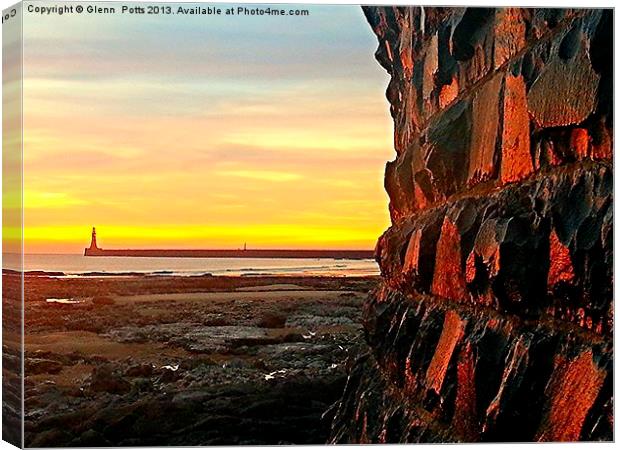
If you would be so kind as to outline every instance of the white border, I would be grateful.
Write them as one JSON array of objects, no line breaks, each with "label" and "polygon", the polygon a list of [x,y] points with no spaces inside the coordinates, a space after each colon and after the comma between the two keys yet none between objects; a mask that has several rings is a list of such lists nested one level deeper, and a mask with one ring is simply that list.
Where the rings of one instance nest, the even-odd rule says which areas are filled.
[{"label": "white border", "polygon": [[[437,1],[421,1],[417,2],[397,0],[368,0],[361,4],[381,5],[444,6],[503,6],[568,8],[572,7],[593,8],[608,8],[616,6],[613,1],[589,0],[587,2],[570,0],[536,2],[532,0],[527,1],[479,0],[468,1],[464,0],[449,0],[445,2]],[[501,450],[513,450],[522,449],[536,445],[539,449],[560,448],[564,446],[592,446],[610,448],[615,443],[546,443],[510,444],[458,444],[465,445],[469,448],[489,448],[489,446],[499,446]],[[306,4],[339,4],[360,5],[360,2],[348,0],[318,0],[308,1],[290,0],[286,1],[276,0],[245,0],[241,2],[221,0],[214,0],[206,3],[256,3],[260,4],[269,3]],[[614,28],[614,64],[618,59],[618,36]],[[17,2],[12,0],[0,0],[0,9],[4,10]],[[392,449],[406,446],[396,445],[373,445],[371,449]],[[1,440],[0,450],[6,450],[16,448]],[[416,450],[426,450],[431,448],[431,444],[416,444]],[[614,91],[614,117],[618,120],[616,96]],[[614,369],[614,388],[617,384],[618,378],[618,371]],[[296,449],[311,449],[317,446],[295,446]],[[618,177],[614,176],[614,191],[617,193]],[[614,66],[614,87],[618,81],[618,76]],[[272,448],[272,446],[264,447],[249,446],[245,449]],[[617,436],[617,421],[614,419],[614,436]],[[617,254],[618,242],[614,241],[614,254]],[[200,3],[195,1],[179,1],[173,3]],[[618,286],[614,284],[614,298],[616,298]],[[140,447],[147,450],[163,447]],[[617,14],[614,7],[614,23],[617,23],[616,18]],[[614,273],[617,273],[617,266],[614,262]],[[614,236],[616,229],[616,221],[614,221]],[[196,447],[176,447],[191,449]],[[74,3],[84,3],[79,1],[70,1]],[[616,413],[614,406],[614,416],[617,420]],[[614,348],[617,342],[614,337]],[[166,3],[164,2],[149,2],[153,3]],[[0,101],[0,115],[2,106]],[[280,448],[273,445],[274,449]]]}]

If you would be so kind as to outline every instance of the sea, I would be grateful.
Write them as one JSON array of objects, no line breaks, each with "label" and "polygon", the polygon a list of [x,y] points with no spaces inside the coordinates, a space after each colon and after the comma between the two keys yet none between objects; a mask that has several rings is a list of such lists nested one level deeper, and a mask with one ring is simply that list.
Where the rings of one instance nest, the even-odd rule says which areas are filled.
[{"label": "sea", "polygon": [[[209,274],[216,276],[263,276],[267,275],[288,276],[364,276],[379,275],[379,268],[375,261],[370,259],[358,260],[319,258],[315,259],[241,258],[173,258],[125,257],[89,257],[73,254],[25,254],[24,259],[24,271],[62,272],[64,277],[111,275],[122,276],[135,273],[166,276],[199,276]],[[3,254],[3,268],[19,270],[19,255],[7,253]]]}]

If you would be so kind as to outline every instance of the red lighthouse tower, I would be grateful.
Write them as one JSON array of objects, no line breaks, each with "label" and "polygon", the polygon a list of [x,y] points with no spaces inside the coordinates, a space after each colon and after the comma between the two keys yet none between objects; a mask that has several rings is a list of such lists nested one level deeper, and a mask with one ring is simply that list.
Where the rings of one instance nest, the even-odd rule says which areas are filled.
[{"label": "red lighthouse tower", "polygon": [[96,234],[96,230],[94,226],[92,229],[91,242],[89,247],[85,249],[84,254],[85,256],[92,255],[100,251],[101,250],[97,247]]}]

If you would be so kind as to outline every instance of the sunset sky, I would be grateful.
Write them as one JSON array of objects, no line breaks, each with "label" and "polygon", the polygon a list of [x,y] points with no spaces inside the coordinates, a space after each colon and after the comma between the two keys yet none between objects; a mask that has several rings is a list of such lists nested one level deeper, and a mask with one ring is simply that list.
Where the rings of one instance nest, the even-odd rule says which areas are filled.
[{"label": "sunset sky", "polygon": [[99,245],[104,248],[239,248],[246,242],[250,248],[373,248],[378,236],[388,225],[387,197],[383,188],[384,162],[393,158],[392,125],[384,95],[388,76],[373,59],[376,41],[358,6],[294,6],[311,10],[309,17],[257,17],[77,15],[51,16],[27,15],[24,21],[24,165],[25,243],[27,253],[80,253],[89,242],[91,226],[97,226]]}]

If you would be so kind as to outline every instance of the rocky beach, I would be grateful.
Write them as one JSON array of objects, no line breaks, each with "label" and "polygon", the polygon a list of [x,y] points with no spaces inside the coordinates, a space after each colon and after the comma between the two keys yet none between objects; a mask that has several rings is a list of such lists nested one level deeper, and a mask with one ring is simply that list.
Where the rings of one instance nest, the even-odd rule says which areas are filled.
[{"label": "rocky beach", "polygon": [[362,341],[361,304],[378,279],[371,277],[237,277],[111,276],[54,277],[39,273],[25,276],[25,410],[25,445],[35,447],[56,446],[282,444],[320,444],[327,441],[335,403],[343,392],[349,359]]}]

